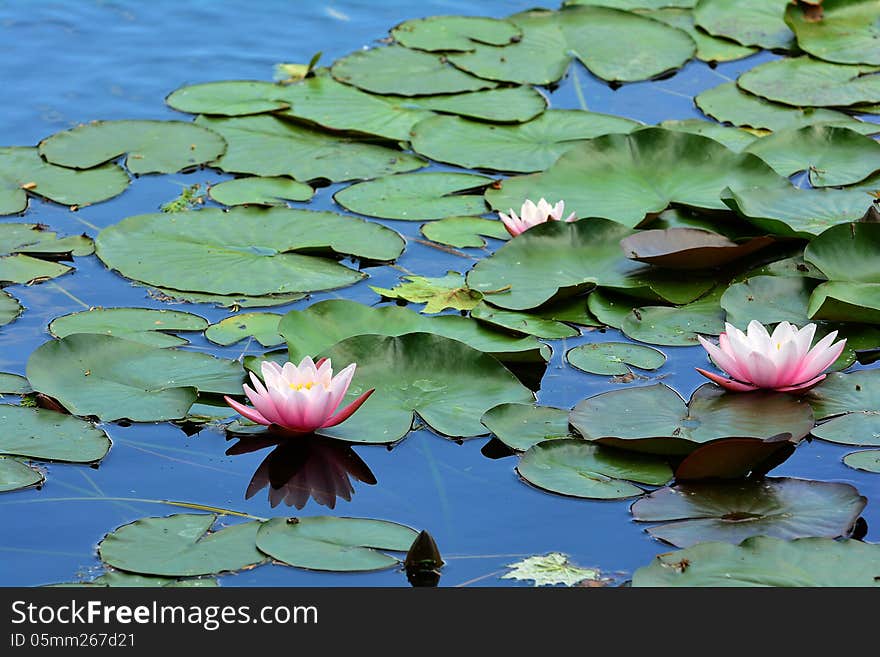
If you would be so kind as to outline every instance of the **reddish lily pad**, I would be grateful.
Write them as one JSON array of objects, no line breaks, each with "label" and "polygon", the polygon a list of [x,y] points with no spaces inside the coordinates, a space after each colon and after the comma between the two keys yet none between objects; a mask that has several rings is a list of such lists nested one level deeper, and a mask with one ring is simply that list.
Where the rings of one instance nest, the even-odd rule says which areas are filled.
[{"label": "reddish lily pad", "polygon": [[706,230],[695,228],[675,228],[639,231],[621,240],[621,245],[628,258],[662,267],[684,270],[720,267],[757,251],[774,242],[771,236],[760,236],[739,244],[722,235]]},{"label": "reddish lily pad", "polygon": [[787,432],[766,439],[733,437],[714,441],[697,448],[680,463],[675,472],[676,482],[706,479],[738,479],[748,476],[761,476],[787,459],[794,451],[796,443]]}]

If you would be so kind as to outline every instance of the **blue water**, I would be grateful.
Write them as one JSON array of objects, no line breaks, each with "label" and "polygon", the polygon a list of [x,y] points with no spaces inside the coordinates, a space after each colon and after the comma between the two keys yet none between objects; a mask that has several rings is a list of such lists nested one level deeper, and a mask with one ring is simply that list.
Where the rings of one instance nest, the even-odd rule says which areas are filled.
[{"label": "blue water", "polygon": [[[480,453],[486,438],[456,443],[420,429],[394,448],[360,446],[353,449],[373,472],[377,485],[354,482],[355,496],[330,510],[311,502],[302,510],[270,506],[266,489],[245,501],[245,489],[268,450],[232,457],[223,454],[231,444],[222,432],[209,429],[190,437],[172,424],[104,427],[115,444],[99,468],[50,463],[44,488],[0,495],[0,585],[36,585],[88,577],[100,567],[94,549],[104,533],[140,517],[176,513],[182,509],[143,500],[178,500],[232,509],[262,517],[325,514],[383,518],[430,530],[447,560],[440,585],[520,585],[500,577],[505,565],[529,555],[561,550],[579,564],[624,576],[670,548],[650,538],[628,513],[630,501],[598,502],[549,495],[520,482],[514,472],[515,458],[488,459]],[[0,145],[32,145],[52,133],[89,120],[137,118],[186,119],[163,104],[164,96],[182,85],[221,79],[271,79],[275,62],[306,62],[320,49],[326,63],[385,36],[389,27],[409,18],[438,14],[504,15],[532,7],[533,0],[446,1],[232,2],[154,0],[150,2],[37,2],[20,0],[0,2],[0,117]],[[18,321],[0,329],[0,370],[23,373],[28,353],[49,338],[45,328],[53,317],[95,306],[170,307],[150,299],[142,289],[106,270],[95,257],[77,258],[75,273],[40,285],[8,288],[28,309]],[[580,108],[578,86],[590,110],[616,114],[649,123],[700,116],[690,99],[772,56],[764,54],[713,68],[695,61],[665,81],[631,84],[614,91],[576,64],[550,97],[553,108]],[[90,234],[133,214],[155,211],[188,184],[222,181],[230,176],[206,169],[192,174],[140,177],[120,198],[75,212],[35,200],[22,221],[45,223],[60,232]],[[614,330],[552,343],[554,353],[537,396],[542,404],[570,407],[583,398],[615,387],[607,379],[566,368],[561,354],[578,343],[621,338]],[[853,483],[870,500],[880,499],[880,477],[847,469],[839,460],[851,449],[816,441],[803,445],[775,474]],[[401,571],[338,575],[267,566],[221,578],[222,585],[408,585]],[[411,241],[397,265],[420,275],[438,276],[450,269],[466,272],[483,250],[462,258]],[[687,397],[702,381],[692,370],[706,358],[700,349],[664,348],[670,361],[655,374]],[[312,300],[340,296],[371,304],[377,299],[367,285],[393,286],[402,272],[383,266],[369,270],[370,280],[334,294],[315,294]],[[872,500],[863,514],[869,525],[867,540],[880,541],[880,504]],[[237,359],[245,343],[221,349],[200,338],[191,347]],[[340,210],[331,202],[338,185],[320,189],[308,208]],[[216,322],[228,312],[205,305],[177,305]],[[417,223],[383,221],[409,238],[419,237]],[[305,307],[313,301],[303,301],[273,310]]]}]

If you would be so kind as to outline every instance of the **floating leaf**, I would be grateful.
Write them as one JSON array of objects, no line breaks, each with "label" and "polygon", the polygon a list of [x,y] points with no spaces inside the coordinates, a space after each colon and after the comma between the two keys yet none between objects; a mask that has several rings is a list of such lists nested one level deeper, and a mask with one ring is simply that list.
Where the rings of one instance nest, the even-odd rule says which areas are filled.
[{"label": "floating leaf", "polygon": [[12,322],[20,316],[24,309],[15,297],[0,289],[0,326],[8,324]]},{"label": "floating leaf", "polygon": [[122,526],[105,536],[98,546],[98,553],[103,562],[121,570],[137,573],[170,577],[206,575],[239,570],[265,562],[267,558],[257,550],[255,543],[260,523],[255,521],[230,526],[215,531],[211,529],[219,516],[212,514],[176,514],[171,516],[144,518]]},{"label": "floating leaf", "polygon": [[767,439],[753,438],[726,438],[710,442],[697,448],[683,459],[675,471],[675,478],[677,482],[707,479],[741,479],[749,476],[756,477],[761,476],[783,462],[794,453],[796,442],[791,440],[791,434],[784,433]]},{"label": "floating leaf", "polygon": [[605,217],[629,226],[637,226],[649,214],[661,212],[673,203],[708,209],[727,209],[718,196],[725,187],[745,187],[750,186],[777,187],[787,183],[755,155],[734,153],[710,138],[648,126],[627,135],[608,135],[585,141],[574,146],[545,172],[506,179],[500,189],[488,189],[486,199],[494,209],[505,211],[510,207],[519,207],[524,198],[566,199],[566,211],[576,212],[578,217]]},{"label": "floating leaf", "polygon": [[28,204],[28,193],[65,205],[74,206],[84,206],[107,200],[121,194],[129,184],[128,175],[116,164],[109,164],[86,171],[76,171],[47,163],[41,158],[37,148],[25,147],[0,147],[0,215],[8,215],[26,211]]},{"label": "floating leaf", "polygon": [[[526,313],[496,309],[482,301],[472,309],[470,315],[473,319],[519,333],[546,339],[559,339],[576,336],[581,333],[576,329],[554,318],[554,310]],[[586,322],[591,321],[585,317]]]},{"label": "floating leaf", "polygon": [[0,456],[0,493],[13,491],[34,486],[39,486],[44,482],[45,478],[42,473],[35,469],[16,459],[3,456]]},{"label": "floating leaf", "polygon": [[71,267],[59,263],[42,260],[22,254],[16,254],[9,256],[0,256],[0,282],[26,284],[31,284],[40,282],[60,276],[72,271]]},{"label": "floating leaf", "polygon": [[811,241],[804,251],[804,258],[806,262],[813,265],[831,280],[864,283],[880,283],[880,224],[866,223],[850,223],[833,226]]},{"label": "floating leaf", "polygon": [[124,120],[91,122],[53,135],[42,141],[39,146],[40,155],[50,163],[74,169],[89,169],[108,162],[126,154],[125,166],[132,174],[170,173],[207,163],[222,156],[226,148],[225,140],[211,129],[189,123],[176,121]]},{"label": "floating leaf", "polygon": [[697,0],[565,0],[563,6],[578,6],[583,5],[609,7],[628,10],[639,9],[682,8],[691,8],[695,5]]},{"label": "floating leaf", "polygon": [[198,578],[180,579],[133,574],[108,568],[103,574],[88,581],[81,581],[58,584],[51,586],[60,587],[151,587],[174,588],[207,587],[218,587],[219,583],[214,578]]},{"label": "floating leaf", "polygon": [[477,44],[487,44],[501,46],[509,44],[521,36],[521,32],[512,22],[490,18],[468,16],[433,16],[428,18],[407,20],[391,30],[391,34],[398,43],[409,48],[427,51],[469,51],[474,49]]},{"label": "floating leaf", "polygon": [[727,315],[726,321],[744,330],[752,319],[767,325],[785,321],[798,325],[804,324],[806,319],[806,308],[812,286],[809,280],[801,277],[755,276],[743,282],[731,285],[723,294],[720,302]]},{"label": "floating leaf", "polygon": [[164,302],[179,303],[183,302],[213,304],[218,307],[234,309],[260,307],[270,307],[288,304],[304,298],[307,295],[300,293],[292,293],[273,295],[243,295],[239,294],[225,295],[176,290],[169,288],[158,287],[152,290],[148,290],[147,294],[150,298]]},{"label": "floating leaf", "polygon": [[536,444],[544,441],[571,437],[568,428],[568,410],[553,407],[514,403],[504,403],[488,410],[481,418],[482,424],[493,433],[496,438],[513,450],[524,451]]},{"label": "floating leaf", "polygon": [[785,21],[796,36],[799,49],[823,60],[840,63],[880,65],[880,48],[877,41],[880,36],[880,30],[877,25],[878,10],[876,0],[825,0],[821,7],[821,21],[810,20],[799,6],[789,5],[785,14]]},{"label": "floating leaf", "polygon": [[[529,122],[513,125],[495,125],[452,116],[438,116],[419,122],[413,129],[411,139],[413,150],[434,160],[468,168],[518,172],[534,172],[546,169],[580,141],[611,133],[628,133],[639,127],[638,123],[629,119],[579,110],[548,110]],[[514,207],[520,208],[522,199]]]},{"label": "floating leaf", "polygon": [[[708,62],[725,62],[743,58],[755,53],[758,49],[754,47],[744,46],[728,39],[714,37],[696,27],[693,12],[688,9],[671,6],[673,0],[658,0],[657,4],[663,7],[640,12],[644,15],[686,32],[693,40],[697,46],[696,57],[701,60]],[[637,4],[649,4],[647,0],[633,0]]]},{"label": "floating leaf", "polygon": [[17,395],[25,394],[33,392],[26,378],[17,374],[7,373],[0,373],[0,395],[8,394]]},{"label": "floating leaf", "polygon": [[869,411],[854,411],[827,421],[819,425],[812,430],[812,435],[823,440],[840,444],[866,446],[880,446],[880,410],[871,410]]},{"label": "floating leaf", "polygon": [[586,580],[593,581],[602,581],[600,571],[593,569],[585,569],[571,563],[566,555],[558,552],[552,552],[545,555],[536,555],[508,565],[511,571],[502,575],[500,579],[510,579],[522,581],[533,581],[535,587],[542,586],[553,586],[557,584],[562,584],[570,587]]},{"label": "floating leaf", "polygon": [[666,355],[659,351],[650,347],[629,343],[613,342],[583,344],[570,350],[566,354],[566,358],[571,365],[582,371],[595,374],[613,376],[619,376],[631,373],[630,366],[645,370],[656,370],[666,362]]},{"label": "floating leaf", "polygon": [[861,370],[846,374],[836,373],[830,373],[822,382],[807,393],[807,399],[814,409],[817,419],[821,420],[841,414],[859,411],[880,411],[880,378],[877,370]]},{"label": "floating leaf", "polygon": [[373,387],[376,391],[357,413],[337,427],[320,431],[330,436],[354,442],[392,443],[406,435],[411,429],[414,411],[428,425],[440,434],[453,437],[470,437],[485,434],[487,430],[478,422],[486,410],[505,402],[532,403],[535,397],[514,376],[491,356],[478,351],[456,340],[424,333],[411,333],[396,337],[362,335],[345,339],[319,355],[330,357],[337,366],[357,362],[357,373],[348,392],[349,400]]},{"label": "floating leaf", "polygon": [[634,520],[646,522],[663,522],[646,529],[652,536],[678,547],[688,547],[703,541],[722,541],[738,543],[747,538],[762,535],[785,539],[793,539],[810,536],[834,538],[848,535],[867,502],[854,487],[847,484],[787,478],[768,478],[763,480],[738,482],[688,483],[660,489],[635,502],[631,508]]},{"label": "floating leaf", "polygon": [[421,312],[430,314],[439,312],[447,308],[458,310],[471,310],[482,300],[482,294],[468,287],[463,276],[457,272],[449,271],[443,278],[433,278],[417,276],[405,276],[403,282],[393,288],[389,289],[370,286],[373,291],[386,298],[393,299],[402,299],[410,302],[426,304]]},{"label": "floating leaf", "polygon": [[691,303],[679,307],[661,306],[645,306],[634,308],[620,319],[619,330],[632,339],[657,345],[678,346],[692,346],[698,344],[697,334],[718,335],[723,331],[724,314],[719,302],[721,290],[717,290]]},{"label": "floating leaf", "polygon": [[16,253],[25,254],[38,258],[63,258],[68,259],[73,256],[85,256],[94,253],[94,245],[91,239],[84,235],[61,237],[41,224],[3,223],[0,227],[0,254],[11,254]]},{"label": "floating leaf", "polygon": [[594,499],[620,499],[640,495],[645,491],[626,480],[635,481],[652,485],[663,485],[672,478],[672,471],[664,459],[653,456],[633,453],[592,444],[579,439],[562,439],[536,443],[524,453],[517,467],[517,471],[527,482],[545,490],[564,495]]},{"label": "floating leaf", "polygon": [[842,462],[849,467],[860,470],[872,473],[880,473],[880,449],[875,449],[871,450],[862,450],[845,455]]},{"label": "floating leaf", "polygon": [[615,390],[588,398],[578,403],[571,412],[569,422],[585,439],[605,445],[658,454],[688,454],[698,446],[727,437],[748,437],[765,438],[788,432],[795,441],[807,435],[813,427],[813,414],[810,405],[784,393],[757,392],[746,395],[725,392],[718,386],[706,384],[696,389],[687,405],[676,391],[662,383],[652,385]]},{"label": "floating leaf", "polygon": [[110,268],[138,281],[174,289],[226,295],[242,294],[252,296],[306,292],[347,286],[359,281],[364,275],[325,258],[298,252],[348,253],[360,257],[382,261],[395,259],[403,250],[404,242],[398,234],[380,225],[333,213],[279,208],[235,208],[225,212],[219,209],[207,209],[196,212],[172,214],[149,214],[130,217],[101,231],[96,240],[98,257]]},{"label": "floating leaf", "polygon": [[695,228],[669,228],[639,231],[621,240],[621,246],[628,258],[667,268],[688,270],[719,267],[750,254],[774,242],[770,237],[757,237],[740,244],[732,241],[726,237],[707,230]]},{"label": "floating leaf", "polygon": [[286,201],[309,201],[315,191],[309,186],[289,178],[279,176],[277,177],[248,177],[234,179],[211,186],[208,191],[209,196],[215,201],[227,206],[244,205],[286,205]]},{"label": "floating leaf", "polygon": [[661,554],[648,565],[637,570],[633,577],[632,586],[692,587],[699,586],[724,587],[766,586],[783,587],[877,587],[880,580],[880,546],[853,540],[840,541],[826,538],[802,538],[790,541],[764,536],[756,536],[736,545],[718,542],[700,543],[684,550]]},{"label": "floating leaf", "polygon": [[845,65],[819,61],[806,56],[794,58],[785,58],[764,63],[742,74],[736,84],[743,90],[775,102],[801,107],[843,107],[860,104],[871,104],[880,103],[880,78],[875,67]]},{"label": "floating leaf", "polygon": [[661,128],[704,136],[715,140],[735,152],[741,152],[758,138],[755,134],[744,129],[699,119],[688,119],[684,120],[666,120],[657,125]]},{"label": "floating leaf", "polygon": [[104,432],[90,423],[69,415],[39,408],[5,405],[0,405],[0,420],[4,428],[0,441],[0,454],[16,456],[41,460],[80,463],[93,463],[102,459],[110,449],[110,440]]},{"label": "floating leaf", "polygon": [[275,559],[294,567],[337,572],[355,572],[380,570],[396,566],[401,561],[382,551],[406,552],[418,535],[416,531],[403,525],[383,520],[360,518],[318,516],[294,519],[274,518],[262,524],[257,535],[257,545],[260,550]]},{"label": "floating leaf", "polygon": [[[470,214],[482,214],[486,209],[481,190],[493,182],[493,178],[465,173],[431,172],[396,175],[354,184],[336,193],[333,200],[350,211],[369,216],[410,221],[421,221]],[[476,194],[466,194],[474,190]]]},{"label": "floating leaf", "polygon": [[89,333],[115,336],[157,347],[179,346],[189,341],[174,335],[169,335],[163,331],[202,331],[208,327],[208,322],[200,316],[178,311],[148,309],[144,308],[94,308],[89,310],[65,315],[52,320],[47,330],[54,336],[60,338],[79,333]]},{"label": "floating leaf", "polygon": [[295,124],[273,116],[253,116],[237,118],[211,118],[202,116],[197,119],[197,124],[209,128],[222,135],[227,142],[227,152],[213,164],[225,172],[251,174],[264,177],[289,176],[301,181],[324,179],[334,182],[373,177],[418,169],[427,164],[421,158],[390,148]]},{"label": "floating leaf", "polygon": [[282,315],[274,313],[264,313],[256,312],[235,315],[210,326],[205,332],[206,338],[212,342],[225,346],[233,344],[249,337],[253,337],[260,344],[265,347],[275,346],[283,343],[284,339],[279,333],[279,325]]},{"label": "floating leaf", "polygon": [[472,247],[485,247],[486,243],[482,236],[506,241],[511,237],[501,221],[472,217],[448,217],[443,219],[424,224],[421,228],[421,233],[428,239],[443,244],[459,248]]},{"label": "floating leaf", "polygon": [[794,36],[784,21],[784,12],[789,0],[699,0],[694,9],[694,17],[696,25],[714,36],[730,39],[746,46],[757,46],[767,49],[791,49],[794,44]]},{"label": "floating leaf", "polygon": [[75,334],[45,343],[32,353],[27,364],[27,376],[34,389],[56,399],[73,414],[87,416],[93,415],[107,421],[124,418],[134,421],[157,421],[183,418],[199,393],[240,394],[243,372],[239,363],[199,353],[169,348],[159,348],[107,335]]},{"label": "floating leaf", "polygon": [[606,293],[601,290],[596,290],[587,296],[588,309],[602,324],[619,329],[624,319],[634,308],[644,302],[636,298],[617,294]]},{"label": "floating leaf", "polygon": [[876,284],[831,281],[821,284],[814,289],[810,297],[807,313],[811,319],[815,319],[845,322],[859,322],[873,324],[880,324],[880,285]]}]

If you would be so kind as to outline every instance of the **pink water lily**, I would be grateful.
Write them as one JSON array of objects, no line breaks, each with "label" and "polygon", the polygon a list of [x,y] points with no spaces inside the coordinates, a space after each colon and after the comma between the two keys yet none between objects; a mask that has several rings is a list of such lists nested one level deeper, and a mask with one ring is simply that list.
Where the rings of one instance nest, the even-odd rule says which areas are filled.
[{"label": "pink water lily", "polygon": [[831,332],[810,349],[817,325],[811,323],[800,329],[786,321],[780,322],[771,335],[760,322],[754,320],[749,323],[746,333],[727,323],[717,346],[700,336],[697,337],[716,365],[730,375],[731,380],[697,367],[698,372],[727,389],[740,392],[767,389],[788,392],[810,388],[825,378],[824,370],[837,360],[844,348],[846,339],[834,342],[838,331]]},{"label": "pink water lily", "polygon": [[226,396],[224,398],[229,405],[243,416],[259,424],[268,426],[273,425],[295,434],[311,433],[317,429],[335,426],[346,420],[364,403],[375,389],[368,390],[340,411],[336,412],[349,387],[356,368],[356,364],[350,364],[334,377],[330,359],[321,359],[316,363],[309,357],[304,357],[298,366],[288,361],[283,366],[267,360],[261,364],[262,381],[254,374],[250,373],[253,389],[245,383],[243,390],[255,408],[248,407]]},{"label": "pink water lily", "polygon": [[[564,201],[560,201],[553,207],[542,197],[536,205],[532,200],[527,200],[523,203],[519,217],[513,209],[509,209],[509,214],[498,212],[499,216],[509,233],[514,237],[534,226],[549,221],[561,221],[564,210]],[[576,220],[576,213],[572,213],[563,221],[570,222]]]}]

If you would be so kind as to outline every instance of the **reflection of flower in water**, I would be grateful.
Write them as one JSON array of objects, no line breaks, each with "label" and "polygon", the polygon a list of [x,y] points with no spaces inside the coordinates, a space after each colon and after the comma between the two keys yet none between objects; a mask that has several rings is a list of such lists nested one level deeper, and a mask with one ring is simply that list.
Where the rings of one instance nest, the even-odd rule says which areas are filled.
[{"label": "reflection of flower in water", "polygon": [[225,452],[229,455],[243,454],[274,446],[255,472],[244,496],[247,500],[269,485],[269,503],[274,508],[283,501],[287,505],[302,509],[311,497],[316,503],[334,509],[338,497],[350,502],[354,491],[350,477],[370,485],[376,484],[377,480],[367,465],[352,449],[348,443],[313,435],[301,436],[291,440],[269,435],[242,438]]}]

